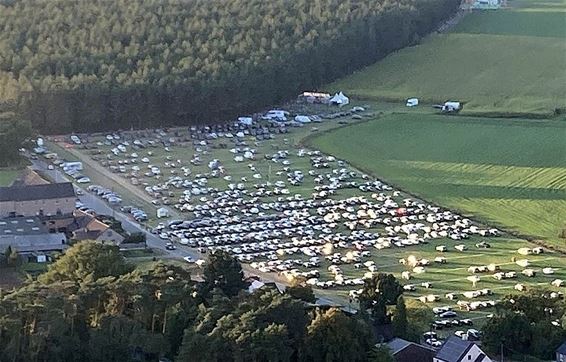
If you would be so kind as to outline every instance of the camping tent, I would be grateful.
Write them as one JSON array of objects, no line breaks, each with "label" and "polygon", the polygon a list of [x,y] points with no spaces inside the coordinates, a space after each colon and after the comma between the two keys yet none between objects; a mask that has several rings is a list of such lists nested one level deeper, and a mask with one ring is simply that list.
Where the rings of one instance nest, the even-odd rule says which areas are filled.
[{"label": "camping tent", "polygon": [[252,125],[253,121],[252,117],[239,117],[238,120],[240,124],[245,125]]},{"label": "camping tent", "polygon": [[160,218],[165,218],[170,216],[169,213],[169,211],[165,208],[162,207],[162,208],[157,209],[157,217]]},{"label": "camping tent", "polygon": [[304,123],[310,123],[311,121],[311,119],[307,116],[302,115],[298,115],[293,119],[297,122]]},{"label": "camping tent", "polygon": [[409,98],[408,100],[407,98],[406,106],[409,107],[413,107],[418,105],[419,104],[419,100],[416,98]]},{"label": "camping tent", "polygon": [[341,106],[349,104],[349,98],[344,95],[343,92],[339,91],[341,92],[335,94],[330,100],[330,104]]}]

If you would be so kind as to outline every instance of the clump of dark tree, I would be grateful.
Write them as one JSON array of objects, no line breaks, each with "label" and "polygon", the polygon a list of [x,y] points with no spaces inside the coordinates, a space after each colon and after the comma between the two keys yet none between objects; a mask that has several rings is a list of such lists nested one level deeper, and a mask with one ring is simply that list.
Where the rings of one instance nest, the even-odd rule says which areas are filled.
[{"label": "clump of dark tree", "polygon": [[116,128],[147,127],[224,120],[241,112],[248,112],[293,97],[301,90],[314,88],[372,63],[393,51],[416,42],[457,10],[459,0],[296,0],[292,1],[226,0],[67,1],[63,0],[37,1],[12,0],[0,2],[0,105],[17,111],[43,132],[91,131]]},{"label": "clump of dark tree", "polygon": [[374,349],[371,329],[363,316],[352,317],[337,309],[320,310],[301,300],[313,294],[296,285],[290,292],[282,294],[275,288],[264,288],[249,294],[240,264],[225,253],[217,252],[210,256],[203,273],[204,282],[191,282],[190,273],[182,267],[155,262],[150,268],[136,269],[126,263],[116,247],[93,242],[80,242],[71,248],[37,279],[13,291],[0,293],[0,361],[154,361],[163,356],[179,361],[388,361],[388,351]]},{"label": "clump of dark tree", "polygon": [[533,289],[524,294],[518,295],[507,295],[497,307],[497,311],[494,317],[490,319],[482,329],[483,334],[482,341],[486,350],[496,355],[502,351],[507,356],[521,357],[527,355],[546,360],[553,359],[556,350],[566,339],[566,304],[563,298],[551,298],[551,291],[539,289]]},{"label": "clump of dark tree", "polygon": [[12,119],[4,119],[0,118],[0,167],[12,166],[21,162],[21,156],[19,152],[19,149],[25,146],[27,142],[33,133],[31,123],[27,121]]}]

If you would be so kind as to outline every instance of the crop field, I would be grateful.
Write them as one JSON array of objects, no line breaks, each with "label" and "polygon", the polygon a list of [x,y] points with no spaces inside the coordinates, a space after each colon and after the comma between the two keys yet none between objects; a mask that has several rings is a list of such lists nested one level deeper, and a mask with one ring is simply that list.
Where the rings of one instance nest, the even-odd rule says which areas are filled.
[{"label": "crop field", "polygon": [[566,160],[564,148],[564,138],[566,134],[566,124],[560,121],[504,120],[428,115],[404,115],[398,114],[385,117],[381,119],[337,130],[314,139],[313,146],[339,157],[350,160],[357,166],[402,188],[441,205],[460,210],[524,235],[531,235],[563,248],[566,241],[557,237],[566,223]]},{"label": "crop field", "polygon": [[539,1],[510,1],[511,8],[494,11],[475,12],[468,15],[449,33],[432,35],[416,46],[403,49],[377,63],[332,84],[328,88],[342,90],[348,94],[363,99],[378,99],[401,100],[416,96],[425,102],[438,103],[450,99],[465,102],[463,114],[482,114],[489,115],[525,114],[550,115],[557,109],[566,109],[566,73],[564,69],[564,55],[566,51],[566,29],[564,21],[566,4],[563,0]]},{"label": "crop field", "polygon": [[[458,118],[416,113],[404,115],[392,114],[373,121],[380,108],[372,108],[370,113],[364,112],[355,117],[347,115],[297,128],[291,127],[284,133],[273,133],[271,137],[260,140],[250,135],[238,138],[223,138],[195,141],[186,129],[154,130],[122,132],[119,139],[108,140],[108,135],[92,135],[83,138],[83,145],[64,151],[64,140],[48,144],[61,156],[96,163],[103,171],[92,181],[137,189],[136,196],[144,195],[144,202],[154,208],[164,205],[173,212],[172,219],[199,220],[204,214],[183,208],[179,201],[187,191],[195,187],[194,181],[205,179],[211,193],[191,196],[188,206],[214,205],[219,196],[236,183],[242,183],[246,192],[240,194],[243,199],[253,199],[258,207],[266,206],[265,214],[274,213],[266,207],[274,202],[287,203],[289,199],[312,201],[317,185],[329,186],[328,181],[317,184],[315,176],[338,177],[361,184],[372,179],[363,174],[382,176],[393,185],[393,190],[383,192],[383,196],[402,204],[406,198],[420,199],[395,190],[395,186],[402,186],[431,200],[450,206],[446,201],[458,202],[459,209],[463,200],[479,208],[490,207],[495,211],[489,215],[473,213],[496,222],[530,220],[520,208],[529,207],[533,216],[539,207],[549,209],[542,216],[543,223],[529,222],[548,229],[557,226],[553,214],[565,213],[559,198],[564,189],[564,159],[547,157],[547,153],[559,154],[561,125],[557,122],[527,123],[516,121],[477,120],[465,122]],[[370,253],[360,263],[372,262],[378,272],[394,273],[399,279],[403,271],[411,271],[411,280],[403,282],[415,286],[417,290],[405,293],[409,299],[432,294],[440,298],[429,306],[453,305],[460,316],[474,318],[479,322],[493,311],[488,308],[473,311],[459,310],[455,301],[446,299],[445,293],[457,293],[458,300],[496,300],[515,290],[515,284],[520,283],[529,288],[538,286],[558,290],[549,283],[556,279],[566,280],[566,264],[560,255],[549,250],[539,255],[520,256],[517,249],[535,246],[524,240],[504,234],[499,237],[472,236],[463,242],[469,247],[466,251],[456,251],[455,246],[463,243],[440,235],[419,244],[380,248],[364,247]],[[330,254],[345,257],[359,251],[351,240],[341,245],[335,241],[331,251],[322,252],[319,245],[310,248],[321,257],[317,268],[302,266],[313,257],[296,249],[281,246],[283,253],[253,253],[234,249],[253,244],[248,241],[227,245],[245,264],[246,269],[287,283],[293,279],[291,271],[277,273],[273,268],[262,268],[270,260],[293,261],[293,272],[307,273],[317,270],[319,282],[334,281],[336,276],[329,268],[337,263],[325,257]],[[328,199],[340,203],[350,198],[362,198],[369,208],[377,195],[354,186],[337,188]],[[469,266],[498,265],[503,272],[517,272],[517,278],[497,280],[489,273],[477,274],[481,280],[474,286],[470,281]],[[349,292],[361,287],[346,285],[333,285],[327,289],[315,286],[317,294],[335,302],[347,305]],[[339,263],[342,277],[349,280],[360,278],[369,271],[365,265],[351,260]],[[412,257],[431,261],[424,273],[413,273],[413,268],[399,263],[399,259]],[[358,226],[355,232],[368,233],[374,237],[392,235],[393,231],[378,223],[367,227]],[[329,159],[327,168],[313,168],[313,161],[317,156],[309,151],[319,147],[327,154],[336,156],[337,160]],[[343,218],[331,230],[338,239],[355,235]],[[535,277],[523,276],[515,260],[526,258],[537,272]],[[254,219],[249,206],[242,205],[226,221],[236,226],[233,216]],[[254,148],[254,157],[236,163],[237,148]],[[488,288],[493,294],[473,299],[467,299],[460,293]],[[258,194],[259,190],[272,190],[268,185],[285,184],[286,194]],[[278,243],[308,241],[303,234],[280,236]],[[290,185],[288,175],[296,170],[306,175],[299,185]],[[192,182],[190,187],[162,187],[175,178]],[[223,168],[223,174],[213,176],[208,163],[217,159]],[[170,230],[169,239],[182,249],[181,236]],[[283,160],[275,162],[268,156],[279,152],[288,153]],[[128,151],[112,154],[111,150],[125,143]],[[308,135],[315,148],[305,148],[301,144]],[[160,195],[147,192],[146,188],[155,186],[163,190]],[[536,175],[521,183],[520,179],[534,170]],[[148,170],[157,166],[162,172],[152,176]],[[132,147],[135,140],[143,140],[145,147]],[[446,257],[446,264],[431,262],[438,257]],[[491,248],[477,248],[479,242],[489,242]],[[545,275],[540,270],[551,267],[553,274]],[[447,247],[446,253],[435,250],[440,244]],[[526,138],[525,129],[539,136]],[[310,207],[310,216],[316,217],[316,207]],[[298,215],[289,219],[281,214],[281,220],[298,220]],[[501,155],[499,160],[489,160],[492,154]],[[161,142],[175,139],[167,148]],[[464,143],[462,136],[476,135]],[[196,156],[200,158],[201,163],[190,163]],[[171,219],[152,220],[151,225]],[[431,290],[421,285],[427,282],[432,284]],[[396,107],[386,108],[386,112],[396,111]],[[353,125],[334,130],[345,123]],[[507,189],[510,194],[500,202]],[[434,138],[440,134],[446,135],[440,140]],[[500,143],[503,134],[509,139]],[[477,222],[479,228],[490,227]],[[134,152],[139,160],[132,162]],[[134,177],[139,185],[131,184]],[[123,172],[116,169],[123,165]]]}]

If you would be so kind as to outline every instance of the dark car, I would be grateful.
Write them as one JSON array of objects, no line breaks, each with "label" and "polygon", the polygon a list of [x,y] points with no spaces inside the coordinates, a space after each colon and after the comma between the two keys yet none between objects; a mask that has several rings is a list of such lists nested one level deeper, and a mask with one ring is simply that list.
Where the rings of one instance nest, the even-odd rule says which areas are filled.
[{"label": "dark car", "polygon": [[475,246],[478,248],[490,248],[491,246],[490,244],[484,241],[481,242],[476,244]]}]

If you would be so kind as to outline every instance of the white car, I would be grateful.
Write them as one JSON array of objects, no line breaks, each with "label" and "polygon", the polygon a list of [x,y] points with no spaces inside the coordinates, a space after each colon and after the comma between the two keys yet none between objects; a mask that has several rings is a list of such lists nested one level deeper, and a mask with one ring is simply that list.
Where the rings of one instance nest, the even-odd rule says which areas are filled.
[{"label": "white car", "polygon": [[193,263],[193,260],[191,256],[185,256],[187,257],[183,257],[183,261],[184,260],[189,263]]},{"label": "white car", "polygon": [[82,177],[78,179],[75,181],[78,183],[89,183],[91,182],[90,178],[86,177]]},{"label": "white car", "polygon": [[443,344],[441,342],[433,338],[425,340],[425,343],[428,344],[433,347],[439,347]]}]

